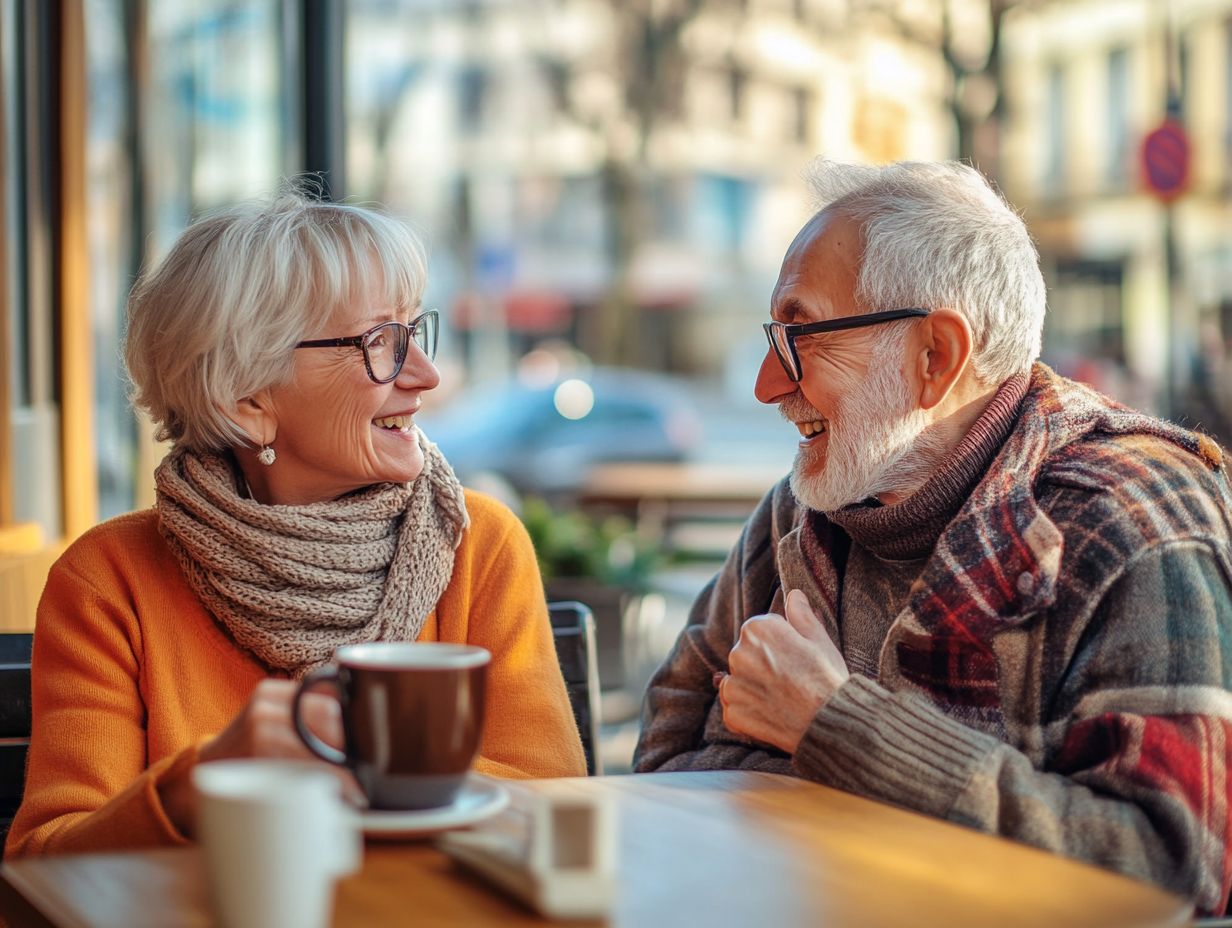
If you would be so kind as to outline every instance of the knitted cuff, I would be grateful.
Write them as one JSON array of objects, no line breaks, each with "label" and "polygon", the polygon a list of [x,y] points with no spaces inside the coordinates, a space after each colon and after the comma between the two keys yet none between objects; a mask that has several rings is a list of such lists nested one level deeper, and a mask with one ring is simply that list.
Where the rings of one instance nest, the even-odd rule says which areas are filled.
[{"label": "knitted cuff", "polygon": [[164,784],[180,780],[188,780],[197,762],[200,742],[183,750],[178,754],[166,758],[150,767],[143,789],[144,798],[151,813],[151,823],[159,833],[160,843],[164,842],[179,845],[189,843],[189,838],[178,829],[168,816],[159,797],[159,787]]},{"label": "knitted cuff", "polygon": [[814,719],[799,745],[792,762],[801,776],[868,798],[896,804],[924,814],[944,819],[980,764],[1001,744],[998,740],[955,721],[924,700],[911,694],[893,694],[863,675],[853,674],[835,693]]}]

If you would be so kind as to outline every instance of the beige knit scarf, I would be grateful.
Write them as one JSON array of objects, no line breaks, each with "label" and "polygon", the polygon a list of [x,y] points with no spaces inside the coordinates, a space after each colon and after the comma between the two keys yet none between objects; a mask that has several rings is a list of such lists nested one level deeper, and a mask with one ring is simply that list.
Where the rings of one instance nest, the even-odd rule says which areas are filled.
[{"label": "beige knit scarf", "polygon": [[468,522],[461,485],[435,445],[420,436],[426,464],[419,478],[408,484],[377,484],[332,501],[295,506],[262,504],[239,494],[242,478],[231,457],[173,448],[156,470],[157,502],[161,531],[204,605],[238,645],[273,669],[298,677],[328,661],[337,646],[376,640],[415,640],[451,578],[455,553]]}]

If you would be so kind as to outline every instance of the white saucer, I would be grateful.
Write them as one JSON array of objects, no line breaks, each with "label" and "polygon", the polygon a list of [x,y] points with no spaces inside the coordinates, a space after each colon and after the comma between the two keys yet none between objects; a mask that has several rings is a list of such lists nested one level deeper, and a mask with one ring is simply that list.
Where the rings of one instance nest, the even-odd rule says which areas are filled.
[{"label": "white saucer", "polygon": [[401,839],[425,836],[472,824],[497,814],[508,805],[510,798],[508,790],[498,782],[487,778],[473,777],[467,779],[452,803],[442,807],[418,810],[365,810],[358,813],[359,823],[365,835],[380,839]]}]

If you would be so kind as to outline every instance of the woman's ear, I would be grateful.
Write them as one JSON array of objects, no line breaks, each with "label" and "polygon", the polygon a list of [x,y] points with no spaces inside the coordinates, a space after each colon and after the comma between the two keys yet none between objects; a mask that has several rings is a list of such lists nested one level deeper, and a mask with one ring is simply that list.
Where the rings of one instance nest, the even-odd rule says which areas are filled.
[{"label": "woman's ear", "polygon": [[919,406],[924,409],[931,409],[942,403],[966,371],[972,351],[972,336],[970,326],[964,315],[952,309],[944,308],[935,310],[921,320],[916,332],[917,340],[915,355],[917,360],[915,373],[919,381]]},{"label": "woman's ear", "polygon": [[269,391],[264,390],[250,396],[242,398],[231,408],[224,411],[225,415],[246,434],[256,446],[261,447],[272,444],[275,439],[277,430],[277,417]]}]

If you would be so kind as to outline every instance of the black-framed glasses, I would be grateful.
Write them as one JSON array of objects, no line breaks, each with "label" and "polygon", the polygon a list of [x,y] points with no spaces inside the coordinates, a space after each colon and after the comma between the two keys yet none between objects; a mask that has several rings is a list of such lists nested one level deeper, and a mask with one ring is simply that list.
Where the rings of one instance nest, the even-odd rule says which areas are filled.
[{"label": "black-framed glasses", "polygon": [[339,347],[354,346],[362,350],[368,375],[374,383],[383,384],[393,381],[401,371],[412,340],[431,362],[435,357],[438,338],[438,311],[428,310],[406,323],[392,321],[379,324],[359,335],[339,338],[306,340],[298,343],[295,348]]},{"label": "black-framed glasses", "polygon": [[787,324],[775,321],[763,323],[763,328],[770,345],[790,380],[795,383],[799,383],[803,375],[795,342],[797,338],[828,332],[865,327],[898,320],[929,315],[930,309],[912,307],[845,317],[827,321],[801,324]]}]

